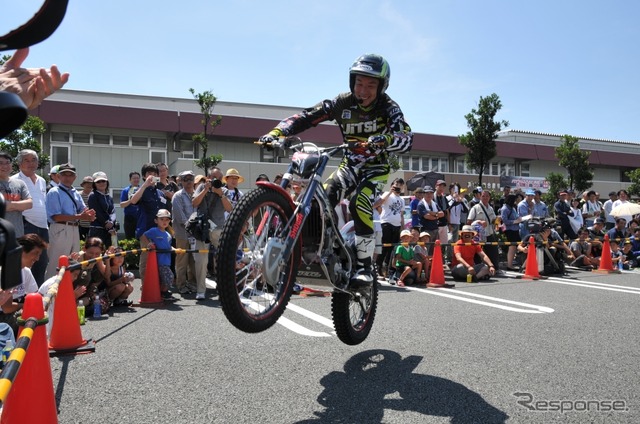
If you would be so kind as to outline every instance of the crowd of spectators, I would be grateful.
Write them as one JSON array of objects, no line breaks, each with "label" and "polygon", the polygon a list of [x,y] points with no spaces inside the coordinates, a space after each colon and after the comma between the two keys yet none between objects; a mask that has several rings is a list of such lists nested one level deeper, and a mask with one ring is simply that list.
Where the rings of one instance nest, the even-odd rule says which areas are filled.
[{"label": "crowd of spectators", "polygon": [[[445,195],[446,181],[438,180],[435,187],[417,187],[407,201],[411,214],[411,222],[408,227],[414,229],[420,236],[414,240],[417,250],[423,242],[429,258],[433,257],[434,240],[439,240],[443,246],[443,269],[450,272],[454,280],[463,281],[468,274],[473,281],[478,280],[477,273],[486,278],[496,275],[504,275],[504,271],[522,271],[528,250],[529,237],[533,236],[536,243],[545,247],[539,253],[545,257],[545,268],[540,272],[565,273],[566,265],[591,270],[598,268],[601,259],[604,236],[607,235],[619,252],[611,248],[614,264],[621,260],[624,269],[636,268],[640,251],[640,231],[636,231],[640,221],[640,215],[633,217],[610,212],[630,200],[626,189],[610,193],[608,201],[603,204],[597,192],[590,190],[578,196],[571,190],[560,190],[551,208],[544,203],[541,190],[528,189],[523,191],[504,187],[500,197],[492,198],[492,193],[478,186],[466,197],[458,184],[449,184],[449,194]],[[424,283],[420,278],[412,278],[413,274],[402,275],[409,263],[396,260],[389,266],[385,251],[400,249],[405,256],[409,256],[408,250],[400,248],[403,241],[398,233],[404,224],[391,236],[385,236],[384,228],[390,225],[381,219],[383,228],[383,253],[377,262],[379,276],[394,281]],[[473,253],[474,260],[460,256],[461,251],[468,251],[480,249],[483,254]],[[374,205],[383,205],[390,195],[387,191]],[[466,240],[459,249],[459,235],[463,234]],[[390,191],[397,189],[395,180]],[[423,263],[422,270],[430,269]],[[615,259],[622,254],[624,259]]]}]

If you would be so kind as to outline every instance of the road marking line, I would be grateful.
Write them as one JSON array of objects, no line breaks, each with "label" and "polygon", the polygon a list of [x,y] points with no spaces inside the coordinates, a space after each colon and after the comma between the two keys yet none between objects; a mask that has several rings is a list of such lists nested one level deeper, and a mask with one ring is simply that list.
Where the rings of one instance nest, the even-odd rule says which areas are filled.
[{"label": "road marking line", "polygon": [[605,290],[626,293],[636,294],[640,295],[640,288],[630,287],[615,285],[593,282],[583,281],[577,282],[574,280],[569,280],[555,277],[551,277],[544,280],[539,280],[543,281],[559,284],[571,285],[590,288],[595,289]]},{"label": "road marking line", "polygon": [[[278,319],[277,323],[294,332],[302,335],[316,337],[331,337],[331,334],[323,332],[317,332],[309,329],[283,316]],[[327,319],[307,310],[304,314],[304,309],[288,303],[287,310],[291,307],[292,311],[316,320],[321,319],[317,322],[325,323],[321,321]],[[258,312],[262,312],[265,308],[258,303],[250,299],[243,299],[242,303]],[[260,297],[271,300],[273,296],[263,292]],[[330,328],[334,328],[332,324]]]},{"label": "road marking line", "polygon": [[285,317],[281,316],[278,320],[277,323],[294,332],[302,335],[314,337],[331,337],[331,334],[324,332],[318,332],[310,330],[303,326],[296,323]]},{"label": "road marking line", "polygon": [[[554,309],[546,307],[508,300],[494,297],[459,291],[453,294],[450,289],[443,288],[425,289],[410,287],[405,287],[405,289],[438,296],[445,297],[466,302],[505,310],[513,312],[538,314],[541,313],[550,313],[554,312]],[[480,300],[465,298],[464,296],[476,297],[503,303],[512,304],[526,307],[532,309],[522,309],[490,302]],[[391,286],[388,282],[383,284]]]},{"label": "road marking line", "polygon": [[333,321],[320,315],[310,311],[291,303],[287,304],[287,310],[291,310],[291,311],[299,314],[319,323],[328,327],[332,329],[334,328]]}]

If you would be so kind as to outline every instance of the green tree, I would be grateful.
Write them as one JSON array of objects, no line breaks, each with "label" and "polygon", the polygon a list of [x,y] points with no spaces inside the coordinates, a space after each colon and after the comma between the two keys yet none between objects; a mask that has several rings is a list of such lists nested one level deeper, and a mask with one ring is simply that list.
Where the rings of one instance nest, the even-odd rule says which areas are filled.
[{"label": "green tree", "polygon": [[487,97],[481,97],[477,109],[472,109],[471,113],[464,115],[470,131],[463,135],[459,136],[459,143],[467,148],[465,159],[469,168],[475,170],[478,174],[478,184],[481,185],[484,171],[490,162],[496,155],[496,143],[497,133],[502,130],[503,126],[508,128],[509,122],[504,120],[495,122],[495,116],[502,107],[501,102],[497,94],[494,93]]},{"label": "green tree", "polygon": [[568,184],[563,175],[559,173],[550,172],[546,178],[549,183],[549,188],[548,192],[543,195],[542,199],[549,207],[549,211],[552,215],[554,213],[553,206],[557,199],[558,193],[562,190],[566,188]]},{"label": "green tree", "polygon": [[203,117],[201,121],[203,128],[202,132],[192,136],[192,140],[199,146],[201,153],[201,158],[195,161],[196,166],[204,170],[205,175],[210,168],[218,165],[222,160],[223,156],[220,154],[208,155],[209,130],[214,131],[217,126],[221,123],[222,119],[220,115],[213,117],[213,111],[217,98],[212,92],[208,90],[201,93],[196,93],[194,89],[190,87],[189,91],[199,104]]},{"label": "green tree", "polygon": [[[0,150],[5,151],[15,158],[20,151],[26,149],[30,149],[38,152],[39,160],[39,169],[42,170],[49,163],[49,156],[41,152],[42,147],[39,141],[40,137],[46,130],[45,124],[40,118],[33,116],[28,116],[24,124],[18,129],[7,135],[4,139],[0,141]],[[17,163],[13,163],[13,168],[14,172],[18,172]]]},{"label": "green tree", "polygon": [[592,181],[594,174],[588,159],[591,153],[590,151],[584,151],[580,149],[578,142],[578,138],[568,135],[562,137],[563,141],[555,150],[555,154],[559,161],[559,165],[567,170],[568,174],[568,188],[581,192],[588,189],[592,186]]},{"label": "green tree", "polygon": [[640,196],[640,167],[632,171],[627,171],[625,174],[629,177],[631,184],[627,190],[630,195]]},{"label": "green tree", "polygon": [[[39,160],[39,169],[42,170],[49,163],[49,156],[42,153],[42,147],[39,141],[40,137],[45,132],[46,128],[45,124],[40,118],[33,116],[28,116],[26,120],[21,127],[12,132],[0,141],[0,150],[5,151],[15,158],[20,151],[26,149],[30,149],[38,152]],[[4,54],[0,59],[0,66],[12,57]],[[14,173],[18,171],[17,164],[13,163],[13,167]]]}]

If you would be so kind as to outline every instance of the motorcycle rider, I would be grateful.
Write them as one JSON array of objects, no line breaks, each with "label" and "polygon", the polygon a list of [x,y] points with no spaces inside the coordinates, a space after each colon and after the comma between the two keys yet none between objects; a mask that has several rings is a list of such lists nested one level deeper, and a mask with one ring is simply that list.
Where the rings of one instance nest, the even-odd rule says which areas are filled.
[{"label": "motorcycle rider", "polygon": [[354,221],[357,256],[357,271],[352,279],[353,283],[367,285],[373,283],[372,264],[375,242],[372,205],[378,189],[385,185],[390,171],[389,153],[401,154],[409,151],[412,147],[413,135],[399,106],[386,93],[390,78],[389,64],[383,57],[375,54],[366,54],[357,58],[349,69],[350,92],[340,94],[331,100],[323,100],[314,106],[283,120],[271,131],[259,139],[263,143],[273,143],[280,137],[294,135],[326,121],[334,121],[338,123],[344,138],[352,147],[346,153],[338,168],[326,181],[324,187],[334,208],[341,197],[355,190],[349,209]]}]

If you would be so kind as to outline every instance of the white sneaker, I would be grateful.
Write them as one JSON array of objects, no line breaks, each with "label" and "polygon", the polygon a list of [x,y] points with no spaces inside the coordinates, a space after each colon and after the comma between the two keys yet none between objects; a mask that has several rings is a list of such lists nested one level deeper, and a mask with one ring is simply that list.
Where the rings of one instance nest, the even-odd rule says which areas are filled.
[{"label": "white sneaker", "polygon": [[198,300],[205,300],[205,294],[203,293],[197,293],[195,299]]}]

